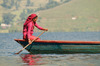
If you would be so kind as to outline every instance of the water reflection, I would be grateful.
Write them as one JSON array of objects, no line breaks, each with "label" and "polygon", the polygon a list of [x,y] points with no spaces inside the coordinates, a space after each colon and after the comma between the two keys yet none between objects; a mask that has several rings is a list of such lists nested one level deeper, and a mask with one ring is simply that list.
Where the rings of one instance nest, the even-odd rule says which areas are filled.
[{"label": "water reflection", "polygon": [[31,66],[38,65],[42,65],[43,63],[41,61],[41,57],[42,59],[41,55],[37,55],[27,54],[21,54],[20,56],[22,59],[23,63],[25,63],[25,65],[23,66],[28,65],[33,65]]}]

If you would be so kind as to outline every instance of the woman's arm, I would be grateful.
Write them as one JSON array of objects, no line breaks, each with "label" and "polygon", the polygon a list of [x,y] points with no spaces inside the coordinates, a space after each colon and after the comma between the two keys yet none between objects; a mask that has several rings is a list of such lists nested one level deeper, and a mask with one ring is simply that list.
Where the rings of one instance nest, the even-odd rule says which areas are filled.
[{"label": "woman's arm", "polygon": [[42,30],[43,28],[36,23],[34,24],[38,29]]},{"label": "woman's arm", "polygon": [[34,25],[39,29],[41,30],[48,31],[48,29],[45,29],[40,26],[36,23]]}]

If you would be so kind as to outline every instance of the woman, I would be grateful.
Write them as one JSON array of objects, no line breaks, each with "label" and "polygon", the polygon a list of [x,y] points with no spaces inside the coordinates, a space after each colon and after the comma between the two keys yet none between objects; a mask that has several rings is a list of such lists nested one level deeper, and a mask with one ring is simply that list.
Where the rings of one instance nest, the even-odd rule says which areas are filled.
[{"label": "woman", "polygon": [[[32,35],[33,33],[34,26],[35,26],[39,29],[44,31],[48,31],[48,29],[45,29],[39,26],[36,22],[38,18],[39,17],[35,14],[31,14],[27,19],[24,24],[23,29],[23,38],[24,40],[28,40],[29,44],[31,44],[32,40],[36,38],[36,37]],[[40,38],[36,39],[39,40],[40,40]]]}]

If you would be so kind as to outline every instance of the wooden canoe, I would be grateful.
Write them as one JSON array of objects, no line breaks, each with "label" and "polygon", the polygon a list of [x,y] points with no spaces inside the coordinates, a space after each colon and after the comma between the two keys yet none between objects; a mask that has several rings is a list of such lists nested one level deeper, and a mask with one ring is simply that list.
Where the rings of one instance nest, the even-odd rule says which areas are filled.
[{"label": "wooden canoe", "polygon": [[[39,41],[35,41],[25,49],[28,50],[30,53],[35,54],[62,54],[77,53],[100,53],[100,41],[66,41],[52,40],[37,40]],[[16,41],[24,47],[28,44],[28,41],[26,41],[22,39],[13,39]]]}]

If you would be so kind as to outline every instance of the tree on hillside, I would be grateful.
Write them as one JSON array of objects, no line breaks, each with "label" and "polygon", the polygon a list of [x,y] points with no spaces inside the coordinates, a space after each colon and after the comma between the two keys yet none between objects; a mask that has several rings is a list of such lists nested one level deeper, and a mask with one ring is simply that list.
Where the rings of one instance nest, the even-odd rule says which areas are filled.
[{"label": "tree on hillside", "polygon": [[35,4],[33,3],[29,0],[27,0],[27,2],[26,6],[33,6]]},{"label": "tree on hillside", "polygon": [[62,2],[63,2],[63,0],[59,0]]},{"label": "tree on hillside", "polygon": [[30,6],[31,2],[30,0],[27,0],[27,2],[26,6]]},{"label": "tree on hillside", "polygon": [[71,1],[72,0],[65,0],[64,3]]},{"label": "tree on hillside", "polygon": [[7,2],[8,3],[10,1],[7,0],[3,0],[3,3],[1,5],[6,8],[8,8]]},{"label": "tree on hillside", "polygon": [[15,3],[14,0],[11,0],[11,2],[10,6],[14,6]]},{"label": "tree on hillside", "polygon": [[3,0],[3,3],[0,5],[6,8],[11,9],[14,5],[16,8],[17,10],[19,6],[19,2],[22,0],[16,0],[18,1],[12,0]]},{"label": "tree on hillside", "polygon": [[30,14],[34,12],[34,10],[32,9],[27,9],[27,13]]},{"label": "tree on hillside", "polygon": [[58,5],[59,5],[59,3],[55,1],[51,0],[49,0],[49,1],[46,5],[47,10],[48,8],[52,8]]},{"label": "tree on hillside", "polygon": [[16,11],[17,9],[18,11],[18,7],[20,7],[19,2],[15,2]]},{"label": "tree on hillside", "polygon": [[3,17],[3,22],[6,24],[10,24],[12,22],[16,15],[9,13],[4,13],[2,17]]},{"label": "tree on hillside", "polygon": [[27,12],[25,12],[25,8],[22,13],[20,15],[21,20],[25,20],[27,16]]}]

